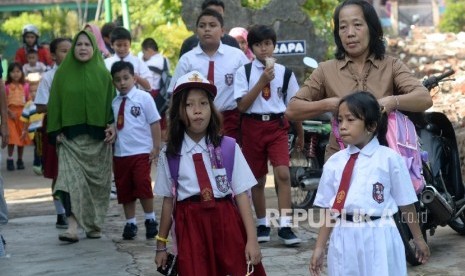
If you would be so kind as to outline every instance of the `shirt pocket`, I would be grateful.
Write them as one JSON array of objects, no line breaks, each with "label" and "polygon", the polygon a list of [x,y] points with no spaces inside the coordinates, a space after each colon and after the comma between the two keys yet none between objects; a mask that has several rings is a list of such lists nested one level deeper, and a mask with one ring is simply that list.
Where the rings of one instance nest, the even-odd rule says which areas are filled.
[{"label": "shirt pocket", "polygon": [[230,183],[228,179],[227,180],[226,169],[224,168],[219,168],[217,169],[213,169],[213,174],[215,181],[216,189],[220,192],[224,194],[228,193],[228,192],[230,189]]}]

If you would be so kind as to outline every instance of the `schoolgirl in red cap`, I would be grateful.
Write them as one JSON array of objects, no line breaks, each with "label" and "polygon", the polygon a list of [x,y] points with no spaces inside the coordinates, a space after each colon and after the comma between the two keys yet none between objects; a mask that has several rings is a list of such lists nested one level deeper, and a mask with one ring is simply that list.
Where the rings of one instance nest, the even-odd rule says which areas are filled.
[{"label": "schoolgirl in red cap", "polygon": [[[161,151],[158,164],[155,194],[164,196],[155,258],[156,267],[165,267],[167,259],[167,237],[173,222],[175,227],[171,234],[177,243],[177,266],[179,275],[245,275],[253,269],[253,275],[266,275],[261,262],[261,257],[247,191],[257,183],[238,145],[233,141],[233,154],[224,153],[224,142],[232,138],[219,135],[222,123],[221,118],[213,103],[217,90],[208,80],[197,71],[193,71],[179,78],[174,89],[169,114],[167,145]],[[178,170],[173,172],[173,158],[178,158]],[[226,165],[233,157],[232,170]]]}]

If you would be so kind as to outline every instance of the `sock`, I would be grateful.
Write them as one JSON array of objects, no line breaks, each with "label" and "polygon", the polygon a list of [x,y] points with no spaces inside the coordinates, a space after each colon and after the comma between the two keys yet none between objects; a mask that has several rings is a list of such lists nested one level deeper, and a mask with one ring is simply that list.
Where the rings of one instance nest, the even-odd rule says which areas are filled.
[{"label": "sock", "polygon": [[152,213],[144,213],[145,215],[145,220],[149,220],[151,219],[156,220],[156,217],[154,212],[150,212]]},{"label": "sock", "polygon": [[292,225],[292,217],[287,216],[283,216],[279,218],[279,221],[280,227],[291,227]]},{"label": "sock", "polygon": [[53,200],[55,208],[57,214],[65,214],[65,210],[60,200],[56,199]]},{"label": "sock", "polygon": [[127,223],[136,225],[137,223],[136,224],[136,219],[134,216],[133,218],[127,219]]},{"label": "sock", "polygon": [[257,224],[257,226],[263,225],[265,226],[269,226],[269,225],[268,221],[266,217],[262,217],[264,218],[257,218],[256,222]]}]

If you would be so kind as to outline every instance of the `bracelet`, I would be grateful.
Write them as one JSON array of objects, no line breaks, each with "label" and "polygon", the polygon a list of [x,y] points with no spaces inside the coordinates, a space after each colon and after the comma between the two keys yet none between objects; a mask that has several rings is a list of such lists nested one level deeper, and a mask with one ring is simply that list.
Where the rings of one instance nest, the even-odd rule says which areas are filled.
[{"label": "bracelet", "polygon": [[155,239],[158,241],[165,242],[163,243],[168,243],[169,242],[167,238],[163,238],[158,235],[156,235]]},{"label": "bracelet", "polygon": [[396,101],[396,109],[400,108],[399,107],[399,101],[398,96],[394,96]]},{"label": "bracelet", "polygon": [[167,247],[163,247],[165,248],[157,248],[156,247],[155,252],[166,252],[167,251]]}]

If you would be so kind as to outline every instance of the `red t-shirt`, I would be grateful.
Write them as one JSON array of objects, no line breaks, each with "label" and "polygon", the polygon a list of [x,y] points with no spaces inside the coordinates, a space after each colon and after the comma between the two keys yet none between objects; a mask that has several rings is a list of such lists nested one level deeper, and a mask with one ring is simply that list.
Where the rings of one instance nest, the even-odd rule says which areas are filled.
[{"label": "red t-shirt", "polygon": [[[42,47],[38,47],[38,60],[46,65],[50,65],[50,67],[53,63],[50,53],[47,49]],[[15,62],[17,62],[23,65],[27,63],[26,48],[22,47],[17,50],[15,58]]]}]

